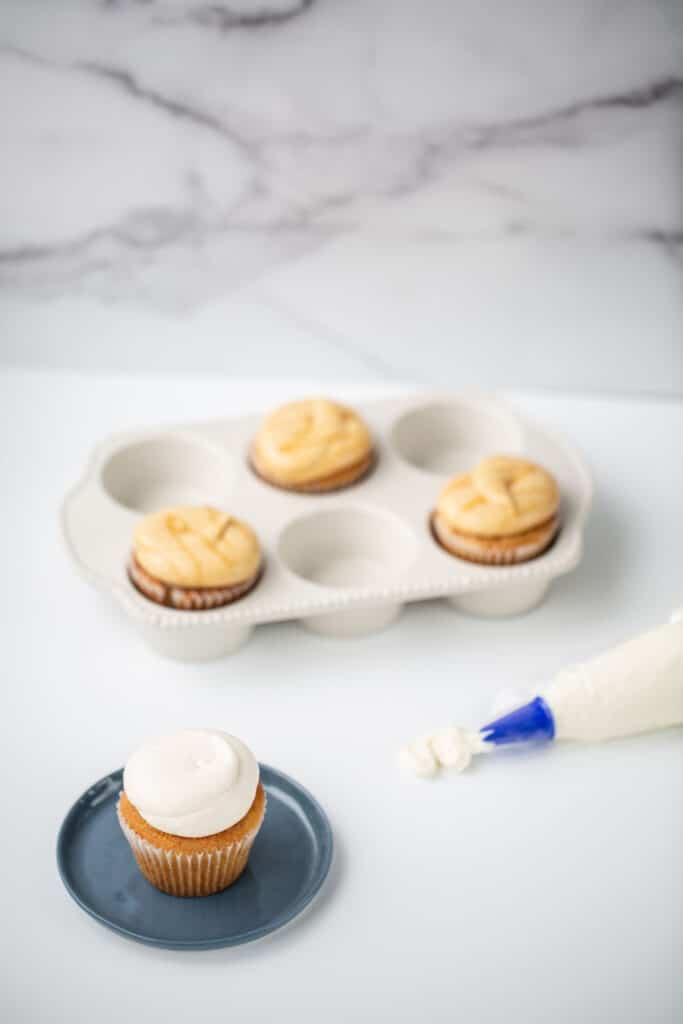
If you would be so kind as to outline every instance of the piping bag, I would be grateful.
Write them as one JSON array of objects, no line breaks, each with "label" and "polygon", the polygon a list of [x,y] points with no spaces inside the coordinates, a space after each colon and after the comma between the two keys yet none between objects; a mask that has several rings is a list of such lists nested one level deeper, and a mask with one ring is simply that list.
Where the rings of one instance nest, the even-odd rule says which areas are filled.
[{"label": "piping bag", "polygon": [[400,751],[399,760],[402,767],[422,777],[434,775],[442,768],[466,769],[475,755],[494,752],[499,747],[529,742],[577,741],[596,742],[683,724],[683,608],[673,614],[671,623],[653,629],[589,661],[561,672],[531,700],[473,732],[456,726],[449,726],[420,737]]}]

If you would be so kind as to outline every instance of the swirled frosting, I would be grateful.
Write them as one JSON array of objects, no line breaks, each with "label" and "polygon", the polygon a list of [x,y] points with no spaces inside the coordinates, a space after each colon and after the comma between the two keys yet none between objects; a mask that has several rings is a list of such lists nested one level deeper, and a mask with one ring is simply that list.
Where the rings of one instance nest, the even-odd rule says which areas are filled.
[{"label": "swirled frosting", "polygon": [[314,398],[290,403],[277,409],[265,419],[253,442],[252,457],[256,470],[264,476],[284,485],[303,484],[323,479],[364,459],[371,452],[372,442],[368,428],[361,418],[350,408],[323,398]]},{"label": "swirled frosting", "polygon": [[465,771],[476,754],[490,752],[492,746],[486,743],[480,733],[471,731],[455,726],[447,726],[428,734],[424,734],[402,748],[398,754],[399,766],[406,772],[425,778],[434,776],[443,768],[452,768],[459,772]]},{"label": "swirled frosting", "polygon": [[258,764],[250,750],[237,738],[226,733],[212,730],[185,730],[149,741],[132,754],[124,769],[123,784],[127,797],[145,820],[156,829],[173,835],[196,838],[215,834],[229,828],[244,817],[254,800],[259,780]]},{"label": "swirled frosting", "polygon": [[437,505],[437,515],[448,528],[483,537],[504,537],[527,531],[545,522],[557,513],[559,502],[559,490],[553,477],[538,465],[523,459],[505,456],[494,456],[485,459],[471,472],[455,477],[446,486],[439,497]]},{"label": "swirled frosting", "polygon": [[260,546],[255,534],[247,524],[215,508],[198,506],[169,508],[145,517],[136,527],[133,540],[134,554],[140,566],[150,574],[165,583],[183,587],[224,587],[242,582],[252,577],[259,569],[261,558]]}]

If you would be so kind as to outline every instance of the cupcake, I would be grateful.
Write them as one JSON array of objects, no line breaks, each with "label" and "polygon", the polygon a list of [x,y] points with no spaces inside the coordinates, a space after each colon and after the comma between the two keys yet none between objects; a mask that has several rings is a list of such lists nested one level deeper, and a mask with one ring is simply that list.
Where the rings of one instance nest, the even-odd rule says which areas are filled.
[{"label": "cupcake", "polygon": [[266,803],[265,791],[260,783],[258,764],[249,749],[236,737],[215,730],[185,730],[147,742],[132,754],[124,770],[123,788],[117,808],[119,822],[141,872],[150,883],[162,891],[175,896],[202,896],[221,891],[235,882],[245,869],[251,848],[264,818]]},{"label": "cupcake", "polygon": [[134,530],[133,549],[128,569],[130,580],[144,596],[159,604],[183,610],[202,610],[223,606],[245,595],[255,586],[261,573],[262,557],[258,538],[247,524],[217,509],[203,506],[169,508],[145,517]]},{"label": "cupcake", "polygon": [[433,533],[440,544],[450,553],[468,561],[493,565],[508,565],[526,561],[539,555],[551,544],[559,529],[559,491],[555,479],[541,467],[527,460],[505,456],[495,456],[484,459],[472,472],[455,477],[448,483],[441,493],[431,519]]},{"label": "cupcake", "polygon": [[249,460],[252,468],[261,479],[274,486],[288,490],[310,493],[328,492],[347,487],[363,478],[373,466],[374,456],[371,436],[365,422],[350,408],[323,398],[316,398],[290,403],[279,408],[265,419],[252,443]]}]

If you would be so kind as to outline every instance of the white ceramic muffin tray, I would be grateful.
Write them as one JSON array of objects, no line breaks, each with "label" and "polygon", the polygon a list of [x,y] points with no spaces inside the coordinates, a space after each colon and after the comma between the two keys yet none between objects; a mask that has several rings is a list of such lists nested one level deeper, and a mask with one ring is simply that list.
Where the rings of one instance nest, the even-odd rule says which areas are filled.
[{"label": "white ceramic muffin tray", "polygon": [[[67,547],[78,569],[94,584],[113,595],[155,648],[167,656],[188,660],[213,659],[235,650],[247,640],[255,625],[282,620],[298,620],[319,633],[346,637],[379,630],[397,617],[405,602],[444,597],[458,610],[488,617],[524,612],[540,602],[554,578],[573,569],[581,558],[583,526],[591,503],[591,482],[587,470],[569,444],[519,416],[498,399],[476,396],[424,398],[414,396],[355,404],[373,433],[378,458],[374,470],[360,482],[344,490],[324,495],[306,495],[277,490],[258,479],[247,465],[247,449],[262,417],[218,420],[129,432],[109,437],[95,449],[84,476],[63,502],[62,521]],[[142,514],[180,504],[213,504],[247,521],[256,530],[264,550],[265,570],[259,585],[244,598],[216,610],[189,612],[162,607],[141,595],[130,582],[126,572],[134,526]],[[450,476],[468,470],[487,454],[523,454],[553,472],[562,493],[560,534],[548,552],[520,566],[486,567],[460,560],[444,551],[431,536],[428,519],[441,489]]]}]

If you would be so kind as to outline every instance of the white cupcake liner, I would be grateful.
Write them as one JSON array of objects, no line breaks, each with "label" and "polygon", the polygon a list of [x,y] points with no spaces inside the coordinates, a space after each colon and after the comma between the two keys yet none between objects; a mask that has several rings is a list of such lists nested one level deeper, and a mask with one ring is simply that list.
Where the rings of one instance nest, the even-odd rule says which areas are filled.
[{"label": "white cupcake liner", "polygon": [[117,804],[117,816],[123,832],[131,848],[139,868],[146,879],[157,888],[171,895],[183,897],[195,897],[219,892],[235,882],[245,869],[252,846],[263,821],[263,815],[257,826],[239,840],[218,850],[210,850],[187,854],[160,848],[137,834],[123,818]]},{"label": "white cupcake liner", "polygon": [[554,525],[553,529],[536,541],[529,543],[521,543],[510,549],[496,549],[484,546],[477,538],[470,539],[464,535],[448,530],[439,523],[438,518],[435,514],[432,518],[432,528],[437,541],[451,554],[469,561],[487,565],[513,565],[527,561],[540,555],[553,543],[560,529],[559,519]]}]

